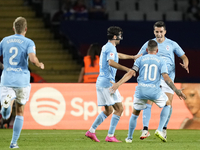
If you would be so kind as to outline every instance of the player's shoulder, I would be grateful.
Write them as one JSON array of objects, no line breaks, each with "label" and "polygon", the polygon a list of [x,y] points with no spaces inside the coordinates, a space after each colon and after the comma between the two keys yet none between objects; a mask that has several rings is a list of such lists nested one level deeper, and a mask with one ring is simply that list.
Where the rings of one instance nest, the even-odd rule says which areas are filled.
[{"label": "player's shoulder", "polygon": [[108,42],[103,46],[102,50],[103,48],[104,50],[105,51],[116,51],[116,48],[112,43]]},{"label": "player's shoulder", "polygon": [[167,38],[166,37],[166,42],[173,44],[172,45],[177,43],[177,42],[171,39]]}]

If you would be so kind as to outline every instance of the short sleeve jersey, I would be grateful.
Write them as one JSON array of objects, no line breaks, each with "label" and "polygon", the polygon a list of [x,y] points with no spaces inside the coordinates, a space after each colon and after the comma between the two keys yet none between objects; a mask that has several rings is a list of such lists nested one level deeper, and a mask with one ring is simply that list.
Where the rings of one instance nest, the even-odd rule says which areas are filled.
[{"label": "short sleeve jersey", "polygon": [[31,53],[36,53],[35,46],[34,42],[30,39],[18,34],[16,34],[3,38],[3,39],[0,44],[0,56],[3,55],[3,61],[4,67],[1,78],[1,85],[11,87],[25,87],[29,85],[30,83],[30,73],[28,69],[28,54]]},{"label": "short sleeve jersey", "polygon": [[139,75],[137,79],[138,85],[136,88],[135,97],[139,98],[140,99],[144,99],[155,100],[159,98],[161,93],[160,82],[161,74],[164,73],[168,73],[166,64],[164,60],[156,55],[151,54],[147,54],[147,55],[142,56],[137,59],[134,64],[135,67],[136,65],[139,69]]},{"label": "short sleeve jersey", "polygon": [[99,75],[97,79],[96,86],[101,87],[102,87],[106,88],[112,86],[112,83],[111,85],[110,81],[115,82],[115,78],[117,70],[117,69],[110,66],[109,67],[108,61],[110,60],[114,60],[117,64],[119,60],[118,58],[118,54],[116,48],[112,43],[108,42],[102,47],[102,48],[100,56],[100,60],[99,63],[100,67],[100,71]]}]

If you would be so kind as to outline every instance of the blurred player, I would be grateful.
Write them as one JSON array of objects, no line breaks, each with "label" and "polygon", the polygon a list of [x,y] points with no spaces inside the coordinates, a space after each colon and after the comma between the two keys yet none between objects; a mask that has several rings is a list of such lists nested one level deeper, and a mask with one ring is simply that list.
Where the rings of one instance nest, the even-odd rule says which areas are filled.
[{"label": "blurred player", "polygon": [[[96,138],[95,131],[98,126],[110,115],[113,113],[110,125],[110,126],[107,137],[106,137],[105,141],[110,142],[120,142],[114,135],[115,129],[117,125],[121,115],[123,111],[121,96],[118,90],[114,93],[112,95],[109,91],[109,89],[112,85],[109,81],[115,82],[115,78],[117,69],[126,71],[127,73],[130,69],[126,67],[119,64],[118,65],[118,60],[121,59],[136,59],[141,55],[137,56],[139,55],[134,56],[117,53],[116,46],[121,42],[119,41],[123,39],[122,36],[122,30],[120,27],[112,26],[107,29],[107,33],[108,41],[102,48],[102,50],[100,56],[100,73],[97,79],[96,85],[97,95],[98,106],[104,106],[105,110],[99,114],[89,130],[89,131],[86,132],[85,136],[86,136],[97,142],[101,142]],[[113,112],[113,108],[114,110],[114,114]]]},{"label": "blurred player", "polygon": [[16,115],[13,127],[13,133],[10,148],[18,148],[17,141],[20,135],[24,120],[23,115],[25,105],[29,98],[30,90],[31,89],[30,82],[30,73],[28,69],[28,59],[39,68],[44,69],[44,64],[39,62],[36,56],[36,51],[34,42],[30,39],[26,38],[25,35],[27,31],[27,23],[26,19],[22,17],[19,17],[14,20],[13,27],[15,34],[4,38],[3,39],[0,44],[0,56],[3,55],[3,59],[4,67],[1,78],[1,93],[0,97],[2,109],[1,112],[3,118],[6,119],[10,117],[14,100],[16,105]]},{"label": "blurred player", "polygon": [[175,87],[171,79],[169,78],[166,64],[164,60],[156,55],[158,51],[158,47],[156,42],[154,40],[150,40],[148,43],[148,49],[147,47],[148,54],[141,57],[136,60],[132,69],[127,73],[124,76],[121,80],[116,83],[113,83],[113,85],[110,89],[113,93],[117,90],[119,86],[127,81],[139,71],[139,75],[137,79],[138,83],[138,85],[135,92],[133,104],[133,110],[129,123],[129,128],[128,137],[124,140],[128,143],[132,143],[132,136],[135,129],[137,123],[137,119],[140,113],[140,111],[146,108],[146,103],[149,99],[150,100],[156,104],[158,106],[163,108],[160,115],[160,121],[159,126],[155,133],[156,136],[160,138],[163,142],[167,141],[163,134],[162,130],[165,123],[168,118],[168,115],[170,111],[170,105],[167,95],[161,90],[160,85],[161,80],[160,79],[162,74],[164,80],[169,87],[179,96],[179,98],[185,99],[186,98],[184,94],[179,90]]},{"label": "blurred player", "polygon": [[[174,54],[175,54],[182,59],[183,63],[184,64],[180,63],[180,64],[189,74],[189,69],[188,67],[189,61],[185,53],[179,45],[175,42],[165,37],[166,31],[166,27],[164,22],[160,21],[159,21],[154,24],[154,32],[155,38],[152,40],[155,40],[158,44],[158,51],[157,55],[164,59],[167,65],[169,76],[174,83],[175,75],[175,65]],[[148,128],[151,115],[151,108],[153,103],[150,100],[149,102],[148,100],[146,109],[144,109],[143,114],[143,129],[142,134],[140,137],[141,140],[150,136],[150,133],[148,132]],[[170,102],[171,107],[168,119],[165,124],[163,130],[164,135],[165,133],[165,138],[167,138],[167,134],[166,129],[167,129],[167,125],[171,116],[172,110],[172,101],[174,93],[174,92],[165,82],[162,76],[161,81],[161,88],[163,92],[167,95]],[[138,54],[142,54],[141,53],[144,55],[147,54],[146,50],[148,41],[142,47]]]}]

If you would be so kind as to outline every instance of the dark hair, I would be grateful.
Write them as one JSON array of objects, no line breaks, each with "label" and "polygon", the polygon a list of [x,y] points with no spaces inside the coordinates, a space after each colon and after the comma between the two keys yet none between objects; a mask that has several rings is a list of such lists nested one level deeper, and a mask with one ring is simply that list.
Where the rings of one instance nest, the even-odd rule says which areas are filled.
[{"label": "dark hair", "polygon": [[153,48],[157,47],[157,42],[153,40],[149,40],[148,43],[148,51],[154,51],[155,49]]},{"label": "dark hair", "polygon": [[122,34],[123,32],[123,31],[120,27],[114,26],[112,26],[108,28],[107,31],[107,36],[109,40],[112,40],[114,35],[119,36],[120,31]]},{"label": "dark hair", "polygon": [[93,68],[94,64],[94,60],[96,60],[96,55],[100,56],[98,55],[100,55],[101,48],[99,44],[98,43],[95,43],[91,44],[88,50],[87,55],[89,55],[91,60],[91,65]]},{"label": "dark hair", "polygon": [[162,21],[158,21],[154,24],[153,28],[155,29],[155,27],[164,27],[165,31],[166,30],[166,26],[164,22]]}]

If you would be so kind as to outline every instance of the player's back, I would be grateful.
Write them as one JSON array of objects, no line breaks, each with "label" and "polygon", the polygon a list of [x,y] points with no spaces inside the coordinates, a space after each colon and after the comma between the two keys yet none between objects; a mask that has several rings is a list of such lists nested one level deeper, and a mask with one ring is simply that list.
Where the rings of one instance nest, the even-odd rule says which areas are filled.
[{"label": "player's back", "polygon": [[160,85],[161,73],[168,73],[167,70],[167,68],[165,62],[159,57],[155,55],[149,54],[146,55],[142,56],[142,57],[137,59],[134,65],[136,65],[139,69],[139,75],[137,79],[138,81],[138,85],[136,88],[136,97],[140,98],[141,99],[148,99],[153,100],[157,99],[160,95],[160,90],[161,92]]},{"label": "player's back", "polygon": [[30,73],[28,69],[28,53],[33,52],[35,53],[35,45],[33,41],[21,35],[16,34],[4,38],[1,42],[0,47],[1,55],[3,55],[3,60],[4,68],[1,79],[1,83],[3,86],[18,87],[25,87],[29,85],[30,81]]}]

